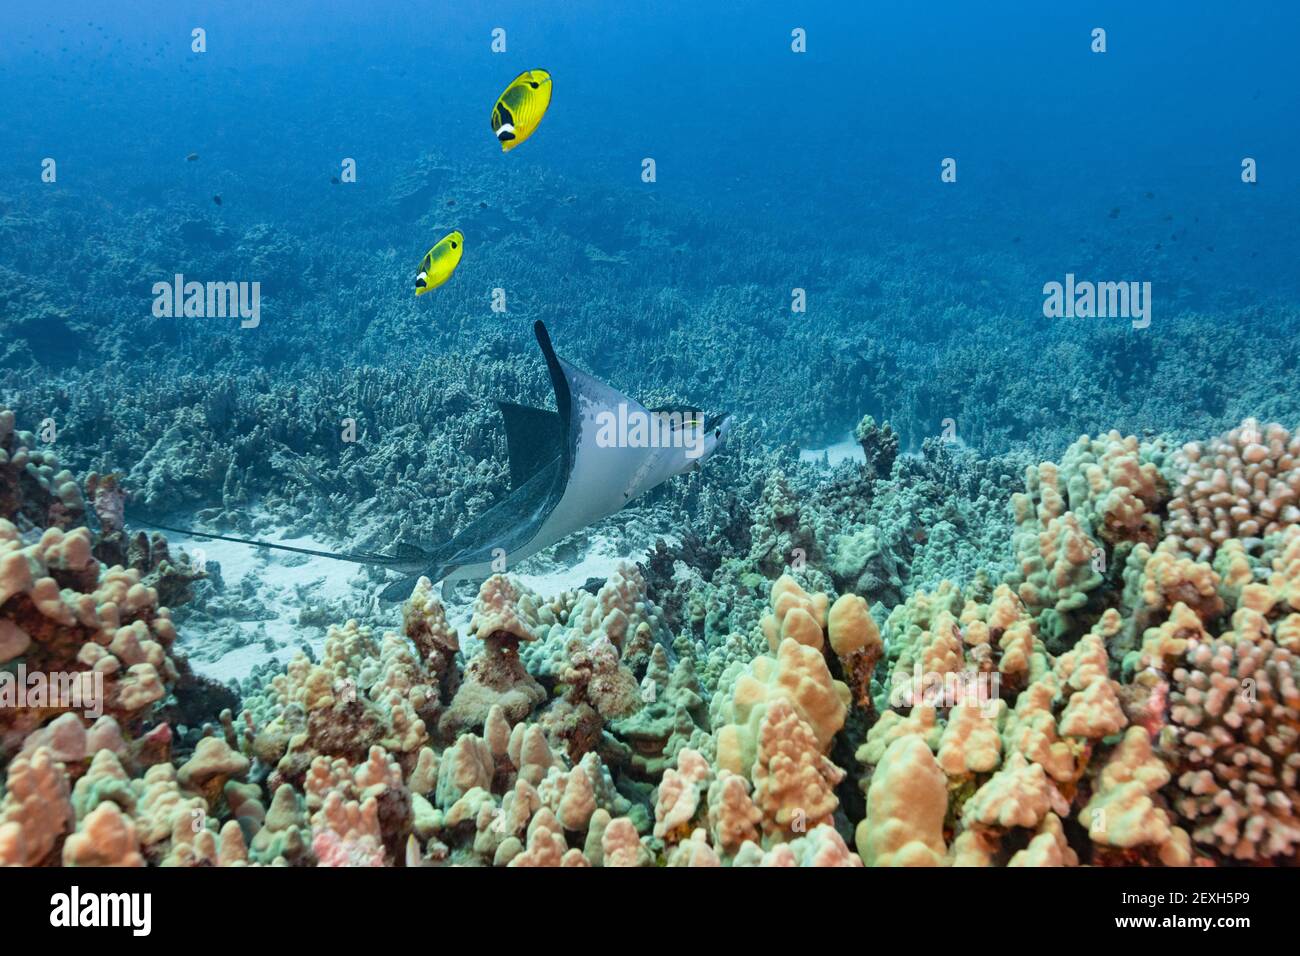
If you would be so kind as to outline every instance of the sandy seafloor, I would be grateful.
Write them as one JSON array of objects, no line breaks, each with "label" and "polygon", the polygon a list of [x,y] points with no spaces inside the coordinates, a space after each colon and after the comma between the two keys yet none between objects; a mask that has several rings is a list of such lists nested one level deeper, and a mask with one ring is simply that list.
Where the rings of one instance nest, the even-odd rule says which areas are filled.
[{"label": "sandy seafloor", "polygon": [[[217,613],[213,619],[196,619],[184,610],[179,614],[185,625],[182,644],[196,673],[226,683],[244,680],[260,664],[287,662],[306,644],[318,658],[328,628],[301,620],[304,606],[350,609],[363,624],[400,629],[398,605],[381,605],[376,614],[374,596],[379,588],[371,583],[360,565],[341,560],[255,548],[243,544],[168,533],[173,546],[194,556],[201,551],[207,568],[218,570],[224,594],[238,593],[248,606],[255,608],[256,619],[241,620]],[[624,561],[635,563],[644,557],[646,548],[617,547],[608,537],[592,534],[576,560],[559,562],[545,552],[521,563],[511,575],[538,594],[549,595],[578,589],[592,579],[604,580]],[[474,590],[466,583],[447,602],[447,620],[462,634],[468,630]],[[264,533],[259,539],[271,543],[324,551],[337,549],[330,542],[306,536],[292,537]],[[469,652],[476,642],[470,637],[464,643]]]}]

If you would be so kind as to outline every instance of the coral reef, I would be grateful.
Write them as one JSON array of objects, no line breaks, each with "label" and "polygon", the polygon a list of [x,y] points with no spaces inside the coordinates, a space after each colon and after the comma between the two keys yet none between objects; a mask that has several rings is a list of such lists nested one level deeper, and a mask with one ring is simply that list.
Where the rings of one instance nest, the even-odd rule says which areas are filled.
[{"label": "coral reef", "polygon": [[[902,458],[887,479],[867,468],[855,479],[865,498],[825,507],[795,494],[781,476],[764,483],[748,535],[693,542],[693,564],[662,541],[643,566],[624,564],[587,588],[544,596],[512,574],[494,575],[480,586],[468,622],[456,625],[426,579],[403,605],[395,627],[350,620],[329,627],[322,645],[261,669],[228,699],[194,682],[167,601],[189,602],[203,577],[160,536],[133,540],[122,532],[119,478],[94,474],[79,482],[0,410],[0,864],[123,866],[1008,866],[1286,864],[1300,861],[1297,779],[1300,725],[1300,527],[1287,511],[1299,466],[1286,429],[1247,422],[1218,440],[1172,452],[1166,443],[1113,433],[1072,443],[1060,461],[1027,468],[1023,491],[1008,497],[1007,544],[1019,563],[988,569],[895,596],[844,587],[863,578],[833,571],[847,552],[834,541],[901,478]],[[1220,471],[1238,497],[1216,499]]]}]

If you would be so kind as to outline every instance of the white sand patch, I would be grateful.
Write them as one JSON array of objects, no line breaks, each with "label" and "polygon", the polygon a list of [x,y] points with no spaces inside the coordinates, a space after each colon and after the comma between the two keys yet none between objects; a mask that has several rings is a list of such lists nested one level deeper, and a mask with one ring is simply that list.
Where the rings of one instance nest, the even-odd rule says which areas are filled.
[{"label": "white sand patch", "polygon": [[850,436],[841,441],[822,448],[810,449],[800,449],[798,460],[818,464],[824,464],[832,468],[845,461],[852,461],[865,464],[865,454],[860,444]]},{"label": "white sand patch", "polygon": [[[196,672],[221,681],[246,678],[254,666],[269,660],[288,661],[305,642],[318,654],[323,647],[324,629],[299,623],[299,615],[305,606],[336,602],[364,608],[367,583],[356,564],[328,558],[288,553],[199,537],[169,534],[169,543],[188,552],[194,560],[219,564],[227,598],[252,592],[242,603],[257,610],[260,620],[217,620],[219,630],[206,636],[198,622],[182,627],[182,650],[189,644],[191,664]],[[331,544],[306,537],[286,538],[276,532],[261,536],[267,542],[320,550],[331,550]],[[215,660],[201,660],[198,646],[206,639],[239,645]],[[267,647],[267,640],[277,648],[273,651]]]},{"label": "white sand patch", "polygon": [[[359,565],[334,559],[283,552],[199,537],[169,534],[171,547],[219,564],[227,598],[249,593],[240,603],[257,611],[261,620],[217,619],[215,626],[188,621],[182,628],[182,650],[189,650],[194,671],[222,682],[245,679],[255,666],[272,660],[282,663],[292,658],[304,643],[320,658],[325,634],[323,627],[298,622],[303,607],[338,602],[378,632],[400,629],[400,607],[382,604],[376,614],[370,600],[382,585],[371,584]],[[581,588],[589,579],[607,579],[621,563],[643,560],[649,544],[639,549],[620,548],[603,535],[591,535],[578,562],[562,566],[547,552],[524,561],[513,575],[529,588],[546,597]],[[468,634],[474,591],[466,584],[446,606],[447,620],[463,637]],[[277,533],[262,533],[259,540],[316,550],[332,550],[336,546],[307,537],[287,538]],[[199,660],[205,641],[237,645],[214,660]],[[565,547],[562,541],[550,553]],[[331,618],[328,623],[345,623]]]},{"label": "white sand patch", "polygon": [[[216,661],[210,662],[191,661],[191,666],[195,672],[225,684],[232,680],[240,681],[249,676],[255,666],[271,661],[283,664],[290,660],[297,653],[298,645],[291,647],[281,647],[273,652],[268,652],[262,644],[258,643],[233,650]],[[320,648],[314,645],[313,649],[319,655]]]}]

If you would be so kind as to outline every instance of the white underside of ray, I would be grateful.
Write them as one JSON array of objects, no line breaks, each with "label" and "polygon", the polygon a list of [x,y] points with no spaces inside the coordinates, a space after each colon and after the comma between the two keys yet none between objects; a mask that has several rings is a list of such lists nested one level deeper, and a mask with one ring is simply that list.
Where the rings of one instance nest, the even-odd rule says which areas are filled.
[{"label": "white underside of ray", "polygon": [[[618,417],[623,404],[625,420],[651,414],[642,404],[560,359],[570,387],[574,430],[578,432],[574,464],[560,500],[530,540],[505,556],[508,568],[581,529],[587,527],[620,510],[633,499],[693,465],[684,447],[626,447],[625,443],[598,443],[603,411]],[[464,580],[482,581],[494,572],[491,561],[457,568],[445,581],[444,588]]]}]

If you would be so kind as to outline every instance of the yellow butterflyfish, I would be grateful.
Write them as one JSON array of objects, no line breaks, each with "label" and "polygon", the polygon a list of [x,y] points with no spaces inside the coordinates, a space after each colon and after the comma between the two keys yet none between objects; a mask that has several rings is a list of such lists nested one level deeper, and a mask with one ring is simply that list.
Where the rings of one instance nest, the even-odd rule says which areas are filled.
[{"label": "yellow butterflyfish", "polygon": [[426,254],[421,263],[416,280],[415,295],[420,295],[445,283],[452,275],[460,263],[463,252],[463,234],[457,229],[442,239]]},{"label": "yellow butterflyfish", "polygon": [[498,99],[494,107],[491,118],[492,128],[504,152],[511,150],[528,138],[535,132],[545,114],[551,99],[552,83],[550,74],[543,70],[530,70],[522,73],[512,81]]}]

